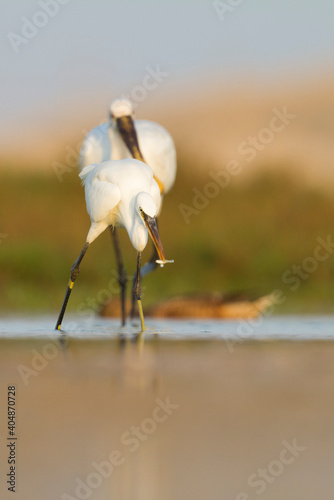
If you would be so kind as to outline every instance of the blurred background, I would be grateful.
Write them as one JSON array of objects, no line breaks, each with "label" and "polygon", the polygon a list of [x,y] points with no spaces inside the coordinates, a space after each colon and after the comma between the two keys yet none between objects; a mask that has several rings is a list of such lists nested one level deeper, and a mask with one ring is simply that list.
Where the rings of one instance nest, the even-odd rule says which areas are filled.
[{"label": "blurred background", "polygon": [[[329,0],[200,1],[110,1],[80,2],[76,0],[2,1],[1,31],[2,61],[0,68],[1,93],[0,306],[2,313],[33,312],[59,312],[71,267],[83,245],[90,223],[77,170],[78,152],[88,130],[107,119],[110,100],[128,95],[134,103],[136,118],[157,121],[168,129],[177,144],[178,174],[174,189],[166,196],[160,222],[160,232],[167,259],[175,259],[175,263],[148,276],[143,283],[144,304],[186,292],[243,291],[260,296],[279,289],[287,300],[274,311],[278,313],[333,313],[334,285],[334,262],[330,245],[323,252],[321,261],[314,256],[319,240],[332,241],[334,213],[334,102],[333,83],[334,32],[333,28],[334,4]],[[93,244],[86,256],[68,309],[84,317],[116,295],[115,259],[108,231]],[[135,269],[135,252],[124,233],[121,242],[129,275]]]}]

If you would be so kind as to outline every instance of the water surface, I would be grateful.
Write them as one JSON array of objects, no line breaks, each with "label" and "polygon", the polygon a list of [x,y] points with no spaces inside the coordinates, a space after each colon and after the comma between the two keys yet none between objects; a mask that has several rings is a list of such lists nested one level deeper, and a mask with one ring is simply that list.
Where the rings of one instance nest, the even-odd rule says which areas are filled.
[{"label": "water surface", "polygon": [[[195,320],[187,319],[183,320],[147,319],[146,324],[147,329],[146,336],[147,340],[153,335],[158,334],[161,339],[185,339],[262,340],[307,340],[334,339],[334,316],[278,316],[269,318],[263,317],[246,320]],[[96,318],[92,320],[79,321],[77,316],[68,315],[62,325],[64,332],[70,337],[93,338],[101,338],[116,337],[120,334],[129,335],[139,332],[140,328],[138,323],[133,326],[120,327],[120,321],[112,319]],[[51,316],[35,316],[31,317],[8,317],[0,320],[0,336],[5,337],[24,337],[58,335],[54,330],[56,318]]]},{"label": "water surface", "polygon": [[[144,339],[136,337],[137,327],[119,328],[119,321],[100,319],[87,323],[68,316],[63,324],[69,335],[63,336],[53,330],[55,317],[6,318],[0,323],[0,498],[24,500],[71,500],[75,499],[168,500],[253,500],[260,497],[266,500],[308,500],[332,498],[334,487],[333,467],[334,375],[334,317],[288,317],[264,318],[256,323],[235,321],[147,321],[148,331]],[[8,411],[7,398],[9,386],[15,386],[16,494],[8,492],[6,478],[8,470]],[[265,480],[259,476],[264,469],[268,472]],[[295,455],[286,450],[297,445]]]}]

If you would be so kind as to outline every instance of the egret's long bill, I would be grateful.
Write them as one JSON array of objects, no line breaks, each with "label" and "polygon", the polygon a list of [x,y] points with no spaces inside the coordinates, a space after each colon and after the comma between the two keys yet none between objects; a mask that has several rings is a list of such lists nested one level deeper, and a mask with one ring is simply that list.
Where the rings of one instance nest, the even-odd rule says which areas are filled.
[{"label": "egret's long bill", "polygon": [[160,238],[156,222],[156,218],[148,216],[144,211],[141,211],[141,214],[148,229],[149,233],[156,248],[159,258],[164,264],[166,261],[164,254],[164,252]]},{"label": "egret's long bill", "polygon": [[133,120],[131,116],[123,116],[116,119],[117,127],[120,133],[122,138],[130,152],[133,158],[139,160],[144,161],[142,154],[139,147],[137,135]]},{"label": "egret's long bill", "polygon": [[[116,118],[116,122],[118,130],[123,140],[130,152],[133,158],[141,161],[145,162],[145,160],[140,149],[137,134],[132,116],[129,115]],[[164,191],[164,186],[156,176],[154,176],[155,181],[157,182],[161,193]]]}]

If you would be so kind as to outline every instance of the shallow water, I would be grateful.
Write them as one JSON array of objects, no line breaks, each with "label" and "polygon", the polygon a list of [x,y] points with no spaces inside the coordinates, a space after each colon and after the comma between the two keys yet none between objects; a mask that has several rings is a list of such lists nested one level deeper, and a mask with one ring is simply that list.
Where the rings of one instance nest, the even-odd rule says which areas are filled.
[{"label": "shallow water", "polygon": [[[90,323],[66,316],[64,327],[68,334],[65,338],[53,330],[55,317],[5,318],[0,324],[0,498],[26,500],[71,500],[75,499],[168,500],[253,500],[259,497],[266,500],[308,500],[332,498],[334,487],[333,466],[334,376],[334,317],[288,317],[266,318],[255,322],[183,321],[147,320],[148,334],[137,338],[138,327],[119,328],[119,321],[96,319]],[[9,471],[7,443],[15,437],[15,495],[7,489],[6,475]],[[7,395],[9,386],[15,386],[15,435],[9,437]]]},{"label": "shallow water", "polygon": [[[219,339],[240,341],[249,340],[307,340],[334,339],[334,316],[280,316],[268,318],[264,317],[246,320],[170,320],[146,319],[146,340],[157,333],[160,338],[165,340],[172,339]],[[73,317],[67,316],[62,326],[65,333],[70,337],[91,338],[105,338],[116,337],[120,334],[129,335],[140,332],[139,323],[133,326],[120,327],[119,320],[98,318],[91,320],[80,321],[77,316]],[[37,316],[33,317],[8,317],[0,320],[0,337],[39,337],[55,335],[54,327],[56,318],[49,316]]]}]

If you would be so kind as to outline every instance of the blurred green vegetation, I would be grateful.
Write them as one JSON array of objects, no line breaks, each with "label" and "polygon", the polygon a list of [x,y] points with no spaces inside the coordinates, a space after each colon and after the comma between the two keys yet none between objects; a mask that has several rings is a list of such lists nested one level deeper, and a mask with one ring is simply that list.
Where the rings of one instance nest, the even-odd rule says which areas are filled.
[{"label": "blurred green vegetation", "polygon": [[[208,291],[248,291],[254,295],[263,295],[280,288],[286,298],[285,303],[277,308],[277,313],[333,313],[334,285],[334,255],[319,264],[317,270],[301,280],[297,291],[282,281],[282,275],[294,265],[301,265],[306,257],[313,256],[318,237],[325,239],[331,233],[334,217],[334,198],[318,190],[304,187],[285,174],[264,174],[245,185],[233,180],[196,215],[191,215],[187,225],[179,209],[180,202],[192,207],[194,195],[192,189],[197,188],[202,192],[206,183],[212,180],[206,173],[195,173],[181,160],[177,180],[172,191],[165,197],[159,223],[159,228],[167,259],[175,259],[175,263],[158,269],[143,281],[143,306],[175,294]],[[76,171],[65,173],[61,183],[53,173],[15,173],[9,168],[2,168],[0,176],[1,187],[0,250],[0,292],[2,312],[55,312],[55,318],[61,306],[71,267],[83,246],[90,223],[85,207],[84,192]],[[108,286],[115,295],[115,259],[109,231],[105,231],[92,245],[81,265],[81,271],[70,300],[68,310],[72,312],[98,306],[101,301],[106,300]],[[131,276],[135,269],[136,255],[125,231],[120,230],[121,242],[127,271]],[[150,243],[144,253],[144,260],[150,257],[151,247]]]}]

